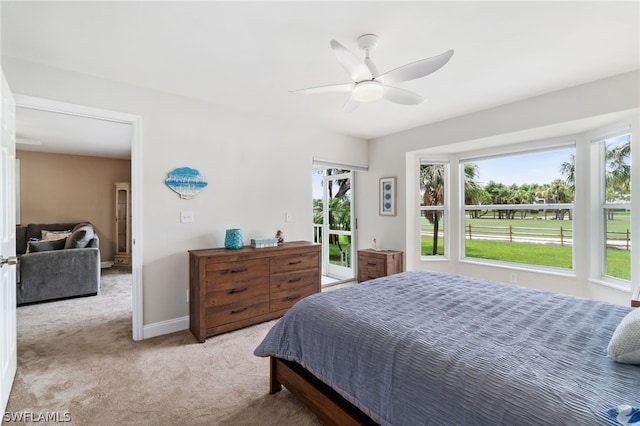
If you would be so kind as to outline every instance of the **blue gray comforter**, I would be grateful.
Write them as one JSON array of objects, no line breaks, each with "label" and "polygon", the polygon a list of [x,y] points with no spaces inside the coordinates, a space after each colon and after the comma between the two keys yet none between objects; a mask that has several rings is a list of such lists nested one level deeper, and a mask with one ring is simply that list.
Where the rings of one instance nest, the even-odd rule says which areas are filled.
[{"label": "blue gray comforter", "polygon": [[630,309],[606,303],[448,274],[413,271],[311,296],[296,304],[271,330],[255,351],[257,356],[273,356],[299,363],[379,423],[385,425],[574,425],[617,424],[607,416],[607,410],[622,404],[640,407],[640,366],[618,364],[607,357],[606,348],[615,327]]}]

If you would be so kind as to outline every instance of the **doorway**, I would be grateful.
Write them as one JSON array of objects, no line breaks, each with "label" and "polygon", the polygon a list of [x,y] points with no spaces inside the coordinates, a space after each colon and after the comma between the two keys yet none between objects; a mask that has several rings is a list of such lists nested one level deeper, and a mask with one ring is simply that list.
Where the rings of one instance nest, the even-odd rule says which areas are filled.
[{"label": "doorway", "polygon": [[61,116],[72,116],[107,122],[121,123],[131,126],[131,229],[132,251],[131,267],[132,277],[132,332],[134,341],[144,339],[143,316],[142,279],[142,239],[141,230],[142,208],[142,162],[141,158],[142,140],[142,121],[141,117],[121,112],[106,110],[80,105],[23,95],[15,94],[16,107],[29,110],[46,111],[61,114]]},{"label": "doorway", "polygon": [[353,202],[353,184],[354,174],[353,170],[333,168],[314,168],[313,173],[313,204],[314,242],[322,244],[322,280],[323,286],[327,286],[353,280],[355,276],[355,216]]}]

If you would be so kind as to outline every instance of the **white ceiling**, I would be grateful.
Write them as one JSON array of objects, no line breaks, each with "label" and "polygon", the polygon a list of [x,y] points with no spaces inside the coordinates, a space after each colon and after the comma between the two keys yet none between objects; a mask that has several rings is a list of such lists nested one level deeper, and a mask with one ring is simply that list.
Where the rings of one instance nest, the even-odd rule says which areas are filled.
[{"label": "white ceiling", "polygon": [[116,122],[54,112],[22,107],[18,107],[16,113],[16,135],[17,149],[32,151],[70,154],[118,158],[126,159],[131,157],[131,144],[132,132],[131,125]]},{"label": "white ceiling", "polygon": [[[501,2],[415,2],[304,2],[209,2],[12,2],[2,1],[2,54],[47,65],[189,97],[206,100],[245,114],[280,115],[298,123],[326,128],[334,132],[369,139],[640,68],[640,5],[639,1]],[[427,97],[427,101],[419,106],[404,106],[382,101],[362,105],[353,113],[342,112],[346,94],[293,95],[290,90],[349,81],[349,77],[334,56],[328,42],[334,38],[360,56],[355,40],[364,33],[375,33],[381,38],[372,58],[381,72],[452,49],[456,52],[447,65],[428,77],[396,85]],[[27,133],[19,123],[18,132]]]}]

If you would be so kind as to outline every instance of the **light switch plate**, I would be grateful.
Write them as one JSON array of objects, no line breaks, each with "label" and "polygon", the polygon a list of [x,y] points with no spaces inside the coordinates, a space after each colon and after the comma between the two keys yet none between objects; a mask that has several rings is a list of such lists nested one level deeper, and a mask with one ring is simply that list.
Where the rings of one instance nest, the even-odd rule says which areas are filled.
[{"label": "light switch plate", "polygon": [[194,215],[193,211],[181,211],[180,214],[180,222],[183,223],[190,223],[194,222]]}]

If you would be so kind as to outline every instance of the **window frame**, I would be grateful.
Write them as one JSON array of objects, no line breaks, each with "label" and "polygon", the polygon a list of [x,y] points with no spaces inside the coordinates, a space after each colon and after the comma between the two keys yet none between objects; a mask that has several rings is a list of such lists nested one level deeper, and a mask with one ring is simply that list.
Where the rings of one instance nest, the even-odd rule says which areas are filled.
[{"label": "window frame", "polygon": [[[477,210],[481,209],[500,210],[510,209],[517,210],[539,209],[542,204],[503,204],[478,206],[465,204],[464,164],[476,161],[539,153],[569,148],[574,149],[574,156],[577,155],[577,142],[575,138],[568,138],[546,140],[530,144],[526,148],[520,144],[507,145],[495,150],[489,150],[461,156],[458,160],[458,165],[460,176],[459,189],[461,202],[460,207],[460,261],[475,263],[480,263],[493,266],[504,266],[527,270],[534,270],[540,272],[549,272],[575,276],[576,270],[576,255],[575,244],[577,203],[574,197],[573,203],[544,204],[550,206],[549,210],[556,210],[560,208],[571,210],[573,219],[571,223],[571,258],[571,268],[565,268],[499,260],[470,257],[466,255],[466,218],[468,210]],[[577,198],[577,188],[574,194]]]},{"label": "window frame", "polygon": [[[437,261],[450,260],[450,245],[449,240],[451,221],[450,211],[451,189],[451,166],[452,160],[449,158],[440,158],[428,156],[420,156],[418,159],[418,181],[420,178],[420,170],[423,165],[436,164],[444,166],[444,197],[442,206],[428,206],[422,205],[421,200],[422,195],[420,182],[418,182],[417,200],[418,208],[418,227],[417,231],[418,239],[418,250],[420,261]],[[422,255],[422,224],[423,212],[428,210],[438,211],[442,211],[442,219],[444,223],[442,228],[444,249],[442,255]]]},{"label": "window frame", "polygon": [[[606,210],[614,208],[624,208],[630,211],[630,228],[633,228],[634,208],[633,191],[630,192],[631,201],[622,203],[615,203],[607,202],[606,197],[606,144],[608,140],[627,135],[631,141],[631,152],[629,160],[631,169],[631,178],[633,182],[634,170],[634,154],[639,155],[634,151],[633,134],[631,127],[623,127],[588,139],[592,159],[591,165],[595,172],[590,181],[592,193],[598,196],[591,205],[594,219],[592,223],[598,231],[594,242],[597,247],[593,252],[595,269],[591,271],[591,281],[603,285],[626,290],[633,290],[634,261],[633,250],[630,254],[630,271],[631,279],[627,280],[607,274],[607,242]],[[631,247],[634,239],[632,230]]]}]

